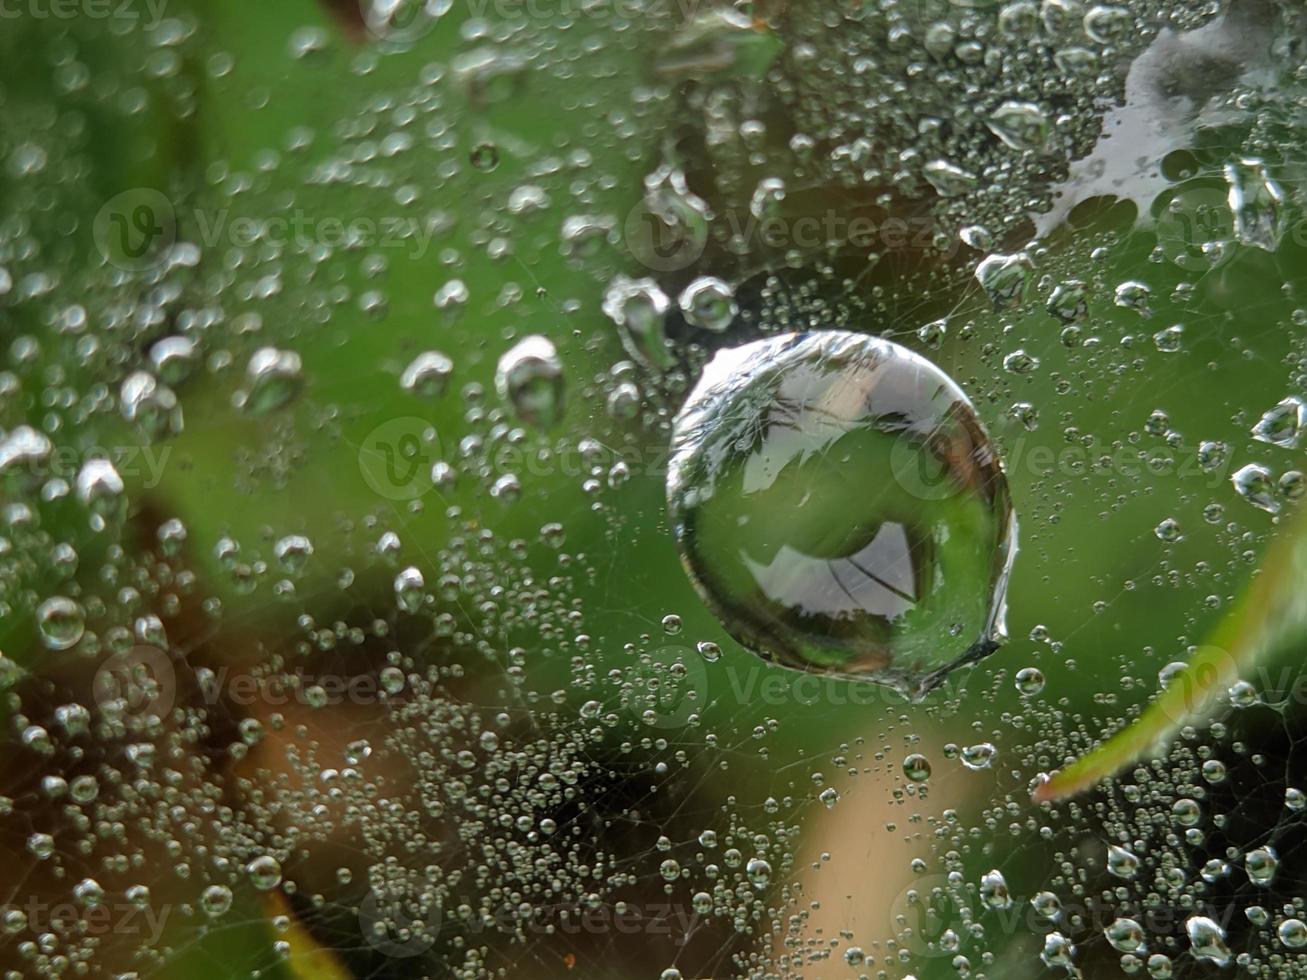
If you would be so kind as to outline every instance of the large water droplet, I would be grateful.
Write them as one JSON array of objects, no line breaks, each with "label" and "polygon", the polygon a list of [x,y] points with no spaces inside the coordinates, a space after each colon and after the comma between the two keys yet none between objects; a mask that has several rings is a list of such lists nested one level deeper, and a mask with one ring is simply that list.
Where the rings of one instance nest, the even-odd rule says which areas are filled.
[{"label": "large water droplet", "polygon": [[1192,916],[1186,922],[1186,929],[1194,957],[1199,960],[1206,960],[1223,967],[1231,961],[1231,953],[1226,941],[1226,931],[1211,918],[1203,916]]},{"label": "large water droplet", "polygon": [[716,354],[676,419],[668,481],[669,509],[684,563],[697,589],[732,634],[745,646],[790,667],[853,676],[890,686],[911,697],[924,696],[953,668],[991,653],[1003,636],[1004,592],[1015,545],[1015,523],[1001,464],[968,399],[956,384],[927,360],[890,341],[840,331],[777,336]]},{"label": "large water droplet", "polygon": [[1277,853],[1273,847],[1267,846],[1250,851],[1245,858],[1245,869],[1249,879],[1253,884],[1264,887],[1269,886],[1274,879],[1279,865],[1279,861]]},{"label": "large water droplet", "polygon": [[296,352],[268,347],[263,347],[254,352],[247,365],[247,389],[237,395],[238,402],[249,414],[257,416],[271,412],[288,404],[296,398],[302,389],[305,381],[300,357]]},{"label": "large water droplet", "polygon": [[523,339],[500,358],[496,375],[496,387],[500,396],[511,404],[517,416],[523,421],[542,429],[550,427],[560,420],[563,413],[565,383],[562,366],[554,346],[546,337],[533,335]]}]

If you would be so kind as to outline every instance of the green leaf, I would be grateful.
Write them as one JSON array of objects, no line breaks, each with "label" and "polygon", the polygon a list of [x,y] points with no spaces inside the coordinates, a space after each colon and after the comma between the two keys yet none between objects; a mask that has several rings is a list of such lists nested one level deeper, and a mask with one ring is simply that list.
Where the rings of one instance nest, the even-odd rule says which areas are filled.
[{"label": "green leaf", "polygon": [[1261,568],[1234,608],[1224,617],[1185,667],[1136,721],[1037,787],[1032,795],[1036,802],[1061,800],[1084,791],[1144,757],[1156,753],[1181,726],[1207,718],[1218,709],[1231,684],[1287,644],[1302,637],[1307,629],[1307,594],[1301,586],[1307,570],[1307,509],[1300,510],[1271,544]]}]

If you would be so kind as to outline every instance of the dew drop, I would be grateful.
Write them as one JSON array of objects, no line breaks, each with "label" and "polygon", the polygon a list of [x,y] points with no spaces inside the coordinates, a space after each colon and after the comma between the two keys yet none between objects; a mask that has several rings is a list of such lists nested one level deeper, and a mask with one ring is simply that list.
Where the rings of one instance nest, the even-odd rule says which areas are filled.
[{"label": "dew drop", "polygon": [[714,277],[704,276],[694,280],[683,290],[678,299],[678,304],[690,325],[714,332],[723,332],[729,327],[738,313],[738,309],[731,286],[722,280]]},{"label": "dew drop", "polygon": [[1139,859],[1134,853],[1118,845],[1109,845],[1108,851],[1107,866],[1110,873],[1115,876],[1124,879],[1133,879],[1138,872],[1139,864]]},{"label": "dew drop", "polygon": [[1274,848],[1267,846],[1250,851],[1245,858],[1245,869],[1249,879],[1253,884],[1264,887],[1269,886],[1273,881],[1279,866],[1279,859]]},{"label": "dew drop", "polygon": [[903,763],[903,773],[910,781],[918,783],[926,781],[930,778],[932,770],[929,760],[923,755],[914,753],[906,757]]},{"label": "dew drop", "polygon": [[37,611],[37,622],[42,641],[47,648],[54,650],[66,650],[79,642],[85,632],[85,617],[81,606],[73,600],[63,596],[53,596],[42,602]]},{"label": "dew drop", "polygon": [[283,407],[293,401],[303,388],[304,380],[301,358],[296,352],[265,347],[254,352],[247,365],[247,389],[238,396],[241,407],[251,415],[262,415]]},{"label": "dew drop", "polygon": [[501,397],[511,405],[519,419],[540,429],[550,428],[560,420],[563,413],[565,384],[562,366],[553,343],[543,336],[533,335],[523,339],[500,358],[496,375],[496,389]]},{"label": "dew drop", "polygon": [[790,667],[856,676],[919,698],[939,684],[950,669],[990,654],[1002,639],[1006,578],[1015,549],[1015,526],[1004,476],[995,451],[963,391],[933,364],[890,341],[838,331],[778,336],[717,353],[676,419],[668,481],[669,510],[684,563],[696,588],[732,634],[748,648]]},{"label": "dew drop", "polygon": [[1237,470],[1230,478],[1236,492],[1254,506],[1270,513],[1277,513],[1281,505],[1275,494],[1274,482],[1270,471],[1262,464],[1250,463]]},{"label": "dew drop", "polygon": [[1186,920],[1186,930],[1195,959],[1210,961],[1221,968],[1230,962],[1231,953],[1226,941],[1226,934],[1223,928],[1211,918],[1204,916],[1193,916]]}]

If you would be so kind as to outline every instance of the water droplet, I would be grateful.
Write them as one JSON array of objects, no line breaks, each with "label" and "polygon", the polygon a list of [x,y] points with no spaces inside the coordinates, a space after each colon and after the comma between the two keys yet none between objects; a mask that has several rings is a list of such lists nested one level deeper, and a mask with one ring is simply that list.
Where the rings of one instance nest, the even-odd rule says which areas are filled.
[{"label": "water droplet", "polygon": [[975,277],[992,301],[996,309],[1014,308],[1021,303],[1032,266],[1029,258],[1024,251],[1011,254],[992,253],[979,263],[975,271]]},{"label": "water droplet", "polygon": [[436,399],[442,396],[446,390],[453,371],[453,362],[449,357],[438,351],[426,351],[416,356],[403,371],[399,380],[402,389],[424,399]]},{"label": "water droplet", "polygon": [[904,759],[903,766],[904,775],[912,782],[923,782],[930,778],[932,772],[930,762],[923,754],[911,754]]},{"label": "water droplet", "polygon": [[617,325],[620,338],[625,349],[633,358],[649,367],[664,370],[674,363],[665,332],[665,322],[670,300],[652,279],[630,279],[620,275],[610,283],[603,300],[603,312]]},{"label": "water droplet", "polygon": [[1127,918],[1117,918],[1105,928],[1104,935],[1113,948],[1122,953],[1139,953],[1146,950],[1145,933],[1141,925],[1133,919]]},{"label": "water droplet", "polygon": [[420,609],[424,600],[425,581],[421,571],[413,565],[401,571],[394,580],[394,589],[399,607],[406,612],[415,613]]},{"label": "water droplet", "polygon": [[1139,859],[1130,851],[1118,845],[1113,844],[1108,847],[1107,867],[1109,872],[1115,876],[1124,879],[1131,879],[1136,876],[1139,866]]},{"label": "water droplet", "polygon": [[1234,233],[1239,242],[1272,252],[1277,249],[1283,232],[1282,217],[1285,200],[1283,189],[1268,175],[1263,161],[1255,158],[1243,158],[1228,162],[1225,166],[1225,176],[1229,188],[1228,203],[1234,219]]},{"label": "water droplet", "polygon": [[78,472],[76,480],[76,491],[79,501],[99,520],[92,525],[102,527],[107,520],[123,513],[126,503],[123,480],[112,463],[106,459],[93,459],[87,461]]},{"label": "water droplet", "polygon": [[1169,543],[1179,541],[1182,537],[1182,533],[1178,522],[1172,518],[1166,518],[1157,525],[1154,530],[1155,535],[1161,540]]},{"label": "water droplet", "polygon": [[175,393],[147,372],[137,371],[128,376],[123,382],[120,389],[120,407],[123,418],[136,425],[143,435],[151,441],[180,433],[183,427],[183,418]]},{"label": "water droplet", "polygon": [[48,458],[53,448],[50,439],[43,433],[27,425],[19,425],[9,432],[0,443],[0,474],[12,472],[28,466],[39,466]]},{"label": "water droplet", "polygon": [[1288,918],[1281,923],[1277,931],[1280,941],[1286,948],[1299,949],[1307,946],[1307,925],[1299,918]]},{"label": "water droplet", "polygon": [[188,337],[172,336],[157,341],[150,349],[150,359],[154,367],[154,374],[166,385],[177,385],[189,378],[198,363],[198,351],[195,342]]},{"label": "water droplet", "polygon": [[506,352],[499,360],[496,375],[496,388],[501,398],[509,402],[519,419],[544,430],[554,425],[562,418],[564,406],[565,384],[562,366],[554,345],[545,336],[533,335],[525,338]]},{"label": "water droplet", "polygon": [[961,759],[965,767],[973,771],[978,771],[990,768],[997,755],[997,749],[993,744],[986,742],[975,744],[962,749]]},{"label": "water droplet", "polygon": [[273,857],[269,855],[260,855],[247,863],[246,871],[254,887],[261,891],[268,891],[280,884],[282,877],[282,870],[279,862]]},{"label": "water droplet", "polygon": [[1278,856],[1274,848],[1267,846],[1249,852],[1245,858],[1245,870],[1249,879],[1253,884],[1265,887],[1269,886],[1273,881],[1279,866]]},{"label": "water droplet", "polygon": [[491,172],[499,166],[500,158],[498,147],[494,143],[488,142],[482,142],[474,146],[469,155],[469,161],[476,170],[483,172]]},{"label": "water droplet", "polygon": [[892,342],[840,331],[776,337],[717,353],[676,419],[668,478],[669,511],[686,568],[700,593],[732,634],[749,648],[791,667],[852,675],[894,687],[909,696],[922,697],[954,667],[990,653],[1002,637],[1003,601],[1016,535],[1006,482],[992,445],[964,393],[934,365]]},{"label": "water droplet", "polygon": [[1307,425],[1307,407],[1302,400],[1295,396],[1289,396],[1264,413],[1251,430],[1254,438],[1260,441],[1285,448],[1294,448],[1298,443],[1303,427]]},{"label": "water droplet", "polygon": [[1086,13],[1083,21],[1085,32],[1092,39],[1102,44],[1112,44],[1122,39],[1132,27],[1132,17],[1129,10],[1118,6],[1096,5]]},{"label": "water droplet", "polygon": [[1151,289],[1146,284],[1133,280],[1120,283],[1114,290],[1114,304],[1119,307],[1133,310],[1143,316],[1150,316]]},{"label": "water droplet", "polygon": [[923,175],[941,197],[954,197],[967,193],[977,185],[978,179],[975,174],[943,159],[938,159],[926,163],[923,168]]},{"label": "water droplet", "polygon": [[314,550],[311,540],[304,535],[289,535],[278,540],[274,548],[274,554],[287,572],[295,574],[301,571]]},{"label": "water droplet", "polygon": [[216,918],[222,916],[230,909],[233,899],[231,889],[224,885],[211,885],[202,892],[200,898],[200,906],[206,915]]},{"label": "water droplet", "polygon": [[1025,696],[1035,696],[1043,691],[1045,684],[1045,677],[1038,668],[1028,667],[1018,671],[1015,680],[1015,685],[1018,692]]},{"label": "water droplet", "polygon": [[79,642],[85,632],[85,614],[79,604],[64,596],[52,596],[41,603],[37,611],[37,623],[44,645],[51,650],[66,650]]},{"label": "water droplet", "polygon": [[1002,910],[1010,908],[1013,904],[1011,895],[1005,878],[999,870],[991,870],[982,876],[980,884],[980,898],[985,905],[993,909]]},{"label": "water droplet", "polygon": [[1172,816],[1176,823],[1183,827],[1196,827],[1202,820],[1202,809],[1198,802],[1190,798],[1185,797],[1175,801],[1172,806]]},{"label": "water droplet", "polygon": [[1075,952],[1075,947],[1068,938],[1059,932],[1055,931],[1046,935],[1041,957],[1042,961],[1051,968],[1063,968],[1069,971],[1073,968]]},{"label": "water droplet", "polygon": [[1032,898],[1032,906],[1037,915],[1050,922],[1057,921],[1062,913],[1062,904],[1057,895],[1049,891],[1041,891]]},{"label": "water droplet", "polygon": [[1256,507],[1270,513],[1277,513],[1280,509],[1281,505],[1275,493],[1274,481],[1270,472],[1266,467],[1259,464],[1250,463],[1242,467],[1230,477],[1235,489],[1243,498]]},{"label": "water droplet", "polygon": [[1193,916],[1186,920],[1186,929],[1194,957],[1200,960],[1207,960],[1223,968],[1230,962],[1231,953],[1226,943],[1226,934],[1223,928],[1211,918],[1204,916]]},{"label": "water droplet", "polygon": [[714,332],[723,332],[729,327],[738,313],[738,309],[731,286],[722,280],[714,277],[704,276],[693,280],[680,294],[678,302],[687,322],[694,326]]},{"label": "water droplet", "polygon": [[249,414],[257,416],[265,414],[285,406],[295,399],[303,388],[304,382],[301,358],[297,353],[272,347],[264,347],[254,352],[247,365],[247,389],[238,395],[238,402]]},{"label": "water droplet", "polygon": [[1082,281],[1070,280],[1056,286],[1050,295],[1047,304],[1048,312],[1061,321],[1069,324],[1085,319],[1088,314],[1088,303],[1086,290]]},{"label": "water droplet", "polygon": [[1000,104],[989,117],[986,125],[1004,144],[1015,150],[1034,150],[1042,148],[1048,139],[1051,127],[1045,112],[1034,103],[1014,100],[1008,100]]}]

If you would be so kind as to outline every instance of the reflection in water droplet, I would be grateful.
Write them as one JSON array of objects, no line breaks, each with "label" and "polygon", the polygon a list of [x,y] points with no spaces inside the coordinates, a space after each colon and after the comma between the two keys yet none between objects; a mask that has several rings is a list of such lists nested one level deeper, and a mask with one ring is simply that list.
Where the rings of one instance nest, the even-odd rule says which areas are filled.
[{"label": "reflection in water droplet", "polygon": [[1186,922],[1186,929],[1195,959],[1207,960],[1219,966],[1225,966],[1230,962],[1231,953],[1226,941],[1226,934],[1223,928],[1208,916],[1192,916]]},{"label": "reflection in water droplet", "polygon": [[67,597],[55,595],[45,600],[37,610],[37,622],[43,642],[47,648],[54,650],[64,650],[73,646],[82,638],[85,628],[85,616],[80,605]]},{"label": "reflection in water droplet", "polygon": [[255,351],[247,365],[247,390],[238,396],[239,403],[249,414],[257,416],[276,410],[288,404],[297,397],[304,385],[304,379],[301,359],[296,352],[267,347]]},{"label": "reflection in water droplet", "polygon": [[1279,865],[1278,855],[1273,847],[1267,846],[1250,851],[1245,858],[1245,869],[1249,879],[1253,884],[1265,887],[1270,885],[1274,879]]},{"label": "reflection in water droplet", "polygon": [[980,894],[982,902],[989,907],[998,910],[1005,910],[1011,907],[1013,903],[1009,888],[1004,876],[999,870],[991,870],[982,876],[980,886]]},{"label": "reflection in water droplet", "polygon": [[539,428],[549,428],[560,420],[563,412],[565,384],[562,366],[554,346],[546,337],[534,335],[522,340],[500,358],[496,375],[496,387],[500,396],[511,404],[515,413],[521,420]]},{"label": "reflection in water droplet", "polygon": [[889,341],[839,331],[779,336],[718,353],[676,418],[668,480],[669,509],[683,561],[696,587],[730,632],[748,648],[792,667],[847,675],[886,684],[913,698],[925,695],[954,667],[989,654],[1002,638],[1005,584],[1015,549],[1015,525],[1005,479],[993,447],[962,390],[929,361]]},{"label": "reflection in water droplet", "polygon": [[1254,157],[1229,161],[1225,166],[1225,174],[1228,186],[1228,203],[1234,219],[1234,234],[1240,242],[1272,252],[1276,250],[1283,232],[1282,212],[1285,204],[1285,195],[1279,184],[1268,175],[1264,162]]}]

